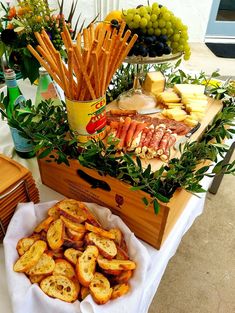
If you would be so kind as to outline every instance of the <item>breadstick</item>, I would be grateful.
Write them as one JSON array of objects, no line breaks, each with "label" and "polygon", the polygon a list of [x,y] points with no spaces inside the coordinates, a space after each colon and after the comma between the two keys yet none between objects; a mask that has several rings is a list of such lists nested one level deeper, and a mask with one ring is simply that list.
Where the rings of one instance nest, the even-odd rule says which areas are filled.
[{"label": "breadstick", "polygon": [[82,61],[82,58],[78,51],[77,47],[74,47],[75,55],[75,64],[76,62],[78,69],[79,67],[81,71],[85,80],[87,87],[92,98],[92,99],[96,99],[95,93],[90,81],[90,79],[87,73],[87,71]]},{"label": "breadstick", "polygon": [[59,52],[57,51],[56,55],[57,63],[60,73],[61,81],[63,82],[65,95],[66,97],[71,98],[71,94],[68,86],[67,77],[65,75],[62,63],[61,57]]},{"label": "breadstick", "polygon": [[39,62],[47,71],[57,84],[64,90],[64,86],[62,81],[58,77],[51,69],[50,67],[37,52],[31,45],[27,45],[28,50],[32,53],[32,54]]},{"label": "breadstick", "polygon": [[106,89],[106,83],[108,72],[108,66],[110,53],[107,51],[105,51],[104,60],[103,79],[102,77],[101,83],[102,81],[101,95],[102,97],[105,93]]},{"label": "breadstick", "polygon": [[80,54],[81,54],[81,33],[78,33],[76,40],[78,49]]},{"label": "breadstick", "polygon": [[44,57],[44,60],[45,58],[47,62],[55,73],[58,75],[59,74],[57,65],[56,64],[52,58],[51,55],[49,55],[47,50],[44,50],[41,46],[37,46],[36,48],[39,53]]},{"label": "breadstick", "polygon": [[91,23],[89,28],[90,32],[91,43],[92,41],[92,44],[95,39],[95,30],[94,25],[95,24]]},{"label": "breadstick", "polygon": [[73,78],[73,49],[71,48],[69,48],[68,55],[68,69],[69,75],[68,77],[69,83],[71,90],[71,99],[74,99],[76,96],[76,90],[74,90],[74,84],[76,89],[77,86]]},{"label": "breadstick", "polygon": [[97,98],[101,97],[100,96],[100,75],[98,62],[98,58],[97,53],[93,52],[92,51],[92,56],[94,64],[94,72],[95,88],[95,93]]}]

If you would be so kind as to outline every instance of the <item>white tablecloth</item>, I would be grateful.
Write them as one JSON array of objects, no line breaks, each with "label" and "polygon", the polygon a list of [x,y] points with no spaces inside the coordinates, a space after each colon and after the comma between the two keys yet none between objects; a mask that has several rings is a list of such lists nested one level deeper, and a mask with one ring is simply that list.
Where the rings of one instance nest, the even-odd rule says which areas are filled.
[{"label": "white tablecloth", "polygon": [[[147,275],[142,297],[140,307],[138,312],[129,312],[132,313],[147,313],[149,307],[163,275],[170,258],[175,254],[178,247],[183,236],[189,229],[195,220],[203,211],[205,199],[205,193],[199,198],[193,195],[188,202],[184,210],[161,249],[159,251],[144,242],[144,244],[148,251],[151,257],[151,265]],[[11,157],[31,170],[40,193],[41,202],[43,202],[62,199],[64,196],[47,187],[41,183],[37,162],[35,158],[28,160],[21,159],[14,153],[8,125],[4,121],[0,121],[0,153],[4,154]],[[12,313],[10,298],[7,288],[5,272],[4,253],[2,243],[0,246],[0,273],[1,277],[0,282],[0,302],[1,312],[8,313]],[[209,187],[210,179],[206,178],[203,182],[204,189]],[[34,91],[32,88],[31,93],[33,98]],[[24,83],[21,88],[24,92]],[[27,313],[34,313],[32,312],[24,312]]]}]

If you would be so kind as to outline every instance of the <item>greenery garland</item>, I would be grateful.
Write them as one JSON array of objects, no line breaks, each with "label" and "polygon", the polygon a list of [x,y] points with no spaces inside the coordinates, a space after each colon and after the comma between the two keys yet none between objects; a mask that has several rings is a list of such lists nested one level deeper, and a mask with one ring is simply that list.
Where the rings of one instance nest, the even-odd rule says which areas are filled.
[{"label": "greenery garland", "polygon": [[[230,81],[222,85],[216,84],[211,86],[211,80],[218,76],[217,72],[213,72],[209,80],[203,72],[197,76],[188,75],[178,68],[179,62],[173,67],[166,63],[155,68],[164,72],[168,85],[176,83],[204,83],[209,94],[218,99],[222,99],[223,105],[222,111],[216,115],[212,124],[208,126],[200,141],[186,143],[181,149],[181,157],[172,159],[156,171],[152,171],[150,164],[144,169],[141,160],[138,156],[135,162],[130,154],[116,156],[115,143],[110,137],[107,146],[101,141],[90,141],[84,145],[82,151],[78,148],[77,141],[74,135],[69,129],[65,103],[57,105],[50,101],[43,101],[37,107],[33,106],[30,100],[26,102],[25,108],[18,108],[12,119],[7,121],[9,125],[21,131],[24,136],[35,141],[35,149],[40,159],[49,156],[50,160],[69,165],[69,159],[78,159],[82,165],[96,170],[102,175],[109,175],[130,184],[132,190],[143,190],[151,196],[150,203],[146,198],[142,198],[145,205],[153,204],[156,214],[159,210],[160,202],[167,203],[173,195],[176,189],[180,187],[194,194],[205,192],[200,183],[204,176],[214,176],[222,171],[226,174],[235,174],[235,160],[230,164],[224,165],[216,159],[218,155],[223,156],[229,148],[222,143],[224,139],[231,138],[235,131],[232,127],[235,126],[234,120],[235,116],[235,86]],[[132,70],[129,66],[129,76],[125,76],[127,70],[122,68],[117,72],[117,77],[123,77],[121,87],[115,83],[116,88],[120,87],[123,91],[129,88],[130,77],[132,77]],[[210,165],[202,165],[205,160],[217,163],[213,170],[208,172]],[[7,100],[2,93],[0,101],[6,109]],[[2,116],[6,117],[4,110],[0,109]],[[115,92],[109,88],[108,93]]]}]

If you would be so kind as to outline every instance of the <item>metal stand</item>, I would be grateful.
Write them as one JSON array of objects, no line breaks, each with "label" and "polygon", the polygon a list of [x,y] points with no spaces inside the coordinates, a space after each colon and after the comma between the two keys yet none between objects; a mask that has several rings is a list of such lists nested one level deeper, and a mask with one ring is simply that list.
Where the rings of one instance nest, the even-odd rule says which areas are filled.
[{"label": "metal stand", "polygon": [[[215,176],[211,185],[208,191],[213,194],[216,194],[218,190],[224,175],[223,171],[221,174]],[[235,148],[235,140],[230,147],[227,153],[224,158],[223,162],[221,163],[224,165],[228,163],[229,162]]]}]

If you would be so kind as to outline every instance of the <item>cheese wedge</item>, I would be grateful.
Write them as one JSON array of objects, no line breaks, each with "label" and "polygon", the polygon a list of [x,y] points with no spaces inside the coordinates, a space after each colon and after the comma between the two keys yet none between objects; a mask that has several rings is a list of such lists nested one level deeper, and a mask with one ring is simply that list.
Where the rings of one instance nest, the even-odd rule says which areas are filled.
[{"label": "cheese wedge", "polygon": [[163,74],[159,71],[155,72],[151,72],[147,73],[143,86],[143,88],[145,91],[153,93],[155,95],[157,95],[159,93],[164,91],[165,87],[165,78]]}]

